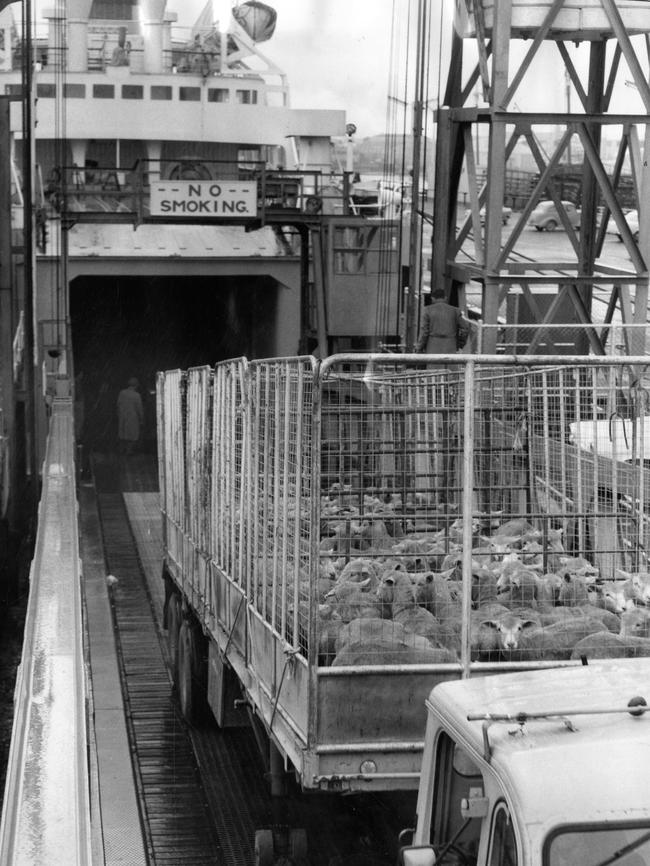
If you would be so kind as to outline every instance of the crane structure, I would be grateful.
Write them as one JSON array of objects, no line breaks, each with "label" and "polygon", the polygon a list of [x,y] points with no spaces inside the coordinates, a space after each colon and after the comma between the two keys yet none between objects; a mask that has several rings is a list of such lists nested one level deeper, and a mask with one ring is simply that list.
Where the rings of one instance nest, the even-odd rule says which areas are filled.
[{"label": "crane structure", "polygon": [[[609,326],[615,319],[623,324],[625,354],[642,355],[645,348],[645,328],[625,326],[646,324],[648,303],[648,269],[650,237],[647,231],[650,189],[646,156],[650,146],[650,90],[647,73],[647,55],[650,49],[650,4],[633,0],[549,0],[545,3],[522,0],[457,0],[446,88],[438,113],[432,270],[432,285],[443,285],[452,298],[474,281],[480,285],[483,352],[495,353],[504,302],[513,292],[522,295],[538,325],[572,325],[572,352],[606,354]],[[544,244],[544,258],[518,255],[518,245],[533,210],[542,199],[552,199],[570,246],[569,256],[557,247],[569,248],[566,242]],[[527,203],[505,232],[502,219],[506,190],[506,171],[515,149],[527,148],[538,175]],[[584,155],[581,169],[581,225],[572,227],[556,179],[559,165],[573,160],[575,169],[577,151]],[[520,110],[530,106],[543,78],[547,90],[559,70],[575,90],[574,111],[568,98],[563,111]],[[639,213],[638,242],[627,224],[620,202],[619,184],[628,159]],[[613,219],[630,265],[601,258],[608,225]],[[616,95],[624,84],[632,84],[641,110],[633,114],[616,113]],[[602,150],[605,126],[616,133],[620,142],[613,169],[606,168]],[[485,183],[479,183],[477,143],[488,128],[487,171]],[[466,173],[470,207],[464,219],[456,221],[461,174]],[[538,355],[541,329],[537,328],[524,352]],[[593,303],[596,292],[606,308],[604,316],[595,318]],[[538,304],[541,291],[547,295],[547,305]],[[483,106],[477,106],[477,87],[482,94]],[[558,62],[548,61],[549,51],[554,52]]]}]

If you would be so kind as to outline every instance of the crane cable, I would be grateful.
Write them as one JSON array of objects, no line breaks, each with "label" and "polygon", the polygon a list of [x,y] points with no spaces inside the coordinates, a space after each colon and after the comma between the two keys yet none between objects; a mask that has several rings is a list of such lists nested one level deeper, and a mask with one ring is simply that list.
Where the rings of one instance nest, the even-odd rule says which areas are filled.
[{"label": "crane cable", "polygon": [[[397,0],[393,0],[389,62],[388,91],[382,173],[378,191],[378,203],[381,210],[383,199],[387,198],[398,177],[402,179],[402,190],[405,173],[406,110],[401,112],[401,129],[397,131],[400,118],[398,103],[408,104],[408,82],[410,75],[410,59],[411,5],[409,1],[407,17],[403,16],[403,4]],[[392,230],[387,227],[395,218],[388,208],[384,208],[380,228],[379,256],[377,282],[375,328],[374,336],[377,342],[383,338],[395,336],[399,333],[399,321],[401,310],[401,250],[403,243],[403,222],[401,214],[397,236],[397,250],[391,249],[390,242]],[[391,300],[395,296],[395,320],[391,322]],[[403,87],[403,99],[392,95]],[[405,47],[405,58],[401,56],[399,50],[401,44]],[[400,83],[399,72],[405,70],[404,81]]]}]

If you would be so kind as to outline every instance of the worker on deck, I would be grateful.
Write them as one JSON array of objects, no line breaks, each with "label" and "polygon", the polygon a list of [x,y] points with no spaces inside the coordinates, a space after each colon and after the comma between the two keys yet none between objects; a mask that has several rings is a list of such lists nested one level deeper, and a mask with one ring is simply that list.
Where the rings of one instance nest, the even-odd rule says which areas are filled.
[{"label": "worker on deck", "polygon": [[118,443],[119,453],[125,455],[132,455],[140,439],[143,425],[144,415],[142,399],[138,391],[139,383],[137,379],[133,377],[128,380],[128,386],[119,392],[117,403],[118,423]]},{"label": "worker on deck", "polygon": [[445,301],[445,292],[441,289],[434,289],[432,293],[432,303],[423,310],[420,332],[416,349],[418,353],[437,354],[454,354],[459,349],[463,348],[468,338],[470,331],[470,324],[458,307],[453,306]]}]

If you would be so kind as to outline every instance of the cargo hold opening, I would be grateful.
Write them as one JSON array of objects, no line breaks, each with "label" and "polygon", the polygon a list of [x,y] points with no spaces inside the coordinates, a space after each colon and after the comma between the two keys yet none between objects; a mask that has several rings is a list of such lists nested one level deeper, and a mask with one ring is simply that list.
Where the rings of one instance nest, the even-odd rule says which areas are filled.
[{"label": "cargo hold opening", "polygon": [[76,385],[83,398],[87,444],[97,451],[112,451],[116,434],[115,406],[118,392],[132,375],[138,379],[145,408],[144,449],[155,449],[155,381],[156,371],[214,364],[221,360],[238,356],[263,357],[273,353],[273,333],[279,284],[271,277],[137,277],[111,276],[79,276],[70,283],[70,319]]}]

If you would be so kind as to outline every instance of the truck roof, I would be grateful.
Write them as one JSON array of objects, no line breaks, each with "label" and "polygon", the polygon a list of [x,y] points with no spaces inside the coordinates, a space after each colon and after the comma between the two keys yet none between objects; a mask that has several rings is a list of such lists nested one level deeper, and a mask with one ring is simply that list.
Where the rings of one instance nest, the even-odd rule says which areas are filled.
[{"label": "truck roof", "polygon": [[[488,760],[511,798],[511,808],[519,812],[524,823],[548,827],[558,824],[610,820],[650,820],[650,799],[647,795],[650,770],[650,712],[634,716],[626,709],[629,700],[642,695],[650,705],[650,658],[605,661],[583,666],[493,675],[443,683],[434,688],[426,705],[476,754]],[[543,713],[543,718],[528,720],[521,725],[515,721],[490,721],[487,731],[490,755],[485,757],[484,720],[468,720],[468,714],[513,715]]]}]

